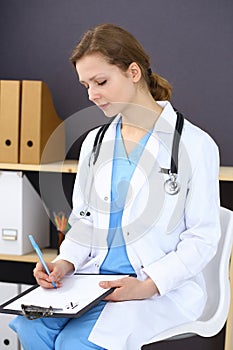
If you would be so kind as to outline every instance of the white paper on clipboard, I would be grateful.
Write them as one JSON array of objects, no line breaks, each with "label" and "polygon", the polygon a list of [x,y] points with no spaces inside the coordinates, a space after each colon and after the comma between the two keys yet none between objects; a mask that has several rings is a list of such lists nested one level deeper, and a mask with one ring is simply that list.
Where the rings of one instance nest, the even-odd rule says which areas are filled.
[{"label": "white paper on clipboard", "polygon": [[51,307],[56,310],[54,313],[55,317],[64,317],[65,314],[68,317],[78,317],[88,309],[96,304],[113,290],[108,289],[104,289],[99,286],[99,281],[109,281],[126,277],[129,275],[88,275],[77,274],[65,277],[62,282],[62,287],[55,289],[47,289],[40,287],[36,288],[17,297],[2,305],[0,312],[9,313],[22,314],[22,305],[31,305],[39,307],[47,308]]}]

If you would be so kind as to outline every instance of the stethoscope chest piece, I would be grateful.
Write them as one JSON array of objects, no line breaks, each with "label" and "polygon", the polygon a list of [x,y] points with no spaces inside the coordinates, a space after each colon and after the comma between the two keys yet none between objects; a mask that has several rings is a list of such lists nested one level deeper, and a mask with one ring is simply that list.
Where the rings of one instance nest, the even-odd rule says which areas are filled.
[{"label": "stethoscope chest piece", "polygon": [[170,194],[168,195],[173,195],[177,194],[180,190],[180,185],[176,180],[176,174],[170,174],[170,178],[169,179],[165,181],[164,186],[166,193]]}]

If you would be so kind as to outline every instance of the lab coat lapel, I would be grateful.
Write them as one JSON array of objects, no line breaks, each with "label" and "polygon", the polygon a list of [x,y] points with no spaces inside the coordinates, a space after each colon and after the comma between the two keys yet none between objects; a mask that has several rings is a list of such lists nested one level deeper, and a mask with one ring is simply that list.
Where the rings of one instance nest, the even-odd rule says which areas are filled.
[{"label": "lab coat lapel", "polygon": [[94,166],[94,174],[95,180],[98,184],[100,190],[102,194],[109,197],[110,192],[111,188],[111,178],[113,162],[116,131],[116,126],[120,117],[121,116],[117,116],[112,122],[105,133],[101,146],[99,154],[95,165]]},{"label": "lab coat lapel", "polygon": [[119,117],[116,117],[116,120],[113,121],[105,133],[97,161],[93,167],[94,181],[93,189],[92,194],[93,201],[98,213],[97,219],[98,223],[98,227],[102,230],[103,229],[107,230],[108,228],[109,220],[106,220],[106,214],[109,218],[111,199],[111,185],[112,171],[114,151],[115,138],[116,128],[116,124],[118,121]]},{"label": "lab coat lapel", "polygon": [[[137,203],[141,200],[136,198],[139,194],[139,192],[144,193],[143,201],[153,202],[153,213],[156,217],[160,217],[161,207],[159,201],[155,201],[155,196],[164,200],[164,190],[163,185],[168,176],[162,173],[161,172],[161,168],[170,169],[171,155],[172,143],[176,119],[176,115],[170,103],[164,104],[164,109],[155,125],[153,132],[148,141],[139,161],[131,180],[131,191],[127,193],[126,202],[130,204],[126,207],[123,216],[123,224],[128,225],[132,220],[135,221],[132,217],[130,220],[130,215],[134,216],[139,214]],[[150,192],[153,187],[154,192],[154,201]],[[149,218],[145,217],[143,221],[150,219],[150,211],[148,211]],[[141,191],[144,186],[145,192]]]},{"label": "lab coat lapel", "polygon": [[[150,175],[156,164],[167,169],[171,168],[170,167],[171,157],[172,144],[175,127],[176,118],[176,114],[173,109],[170,103],[166,102],[160,102],[161,106],[164,108],[154,127],[153,131],[140,158],[138,165],[132,177],[131,183],[136,196],[137,193],[147,180]],[[141,170],[142,168],[146,175],[143,180],[141,174]]]}]

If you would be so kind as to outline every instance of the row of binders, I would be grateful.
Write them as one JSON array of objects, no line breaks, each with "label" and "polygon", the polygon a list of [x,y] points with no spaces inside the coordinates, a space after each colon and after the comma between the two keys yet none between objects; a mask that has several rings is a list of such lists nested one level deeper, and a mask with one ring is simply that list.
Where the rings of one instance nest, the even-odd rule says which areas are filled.
[{"label": "row of binders", "polygon": [[62,120],[57,114],[55,109],[50,91],[46,83],[39,81],[32,81],[26,80],[22,81],[10,80],[0,80],[0,162],[5,163],[13,163],[36,164],[46,163],[60,161],[64,160],[65,156],[65,132]]}]

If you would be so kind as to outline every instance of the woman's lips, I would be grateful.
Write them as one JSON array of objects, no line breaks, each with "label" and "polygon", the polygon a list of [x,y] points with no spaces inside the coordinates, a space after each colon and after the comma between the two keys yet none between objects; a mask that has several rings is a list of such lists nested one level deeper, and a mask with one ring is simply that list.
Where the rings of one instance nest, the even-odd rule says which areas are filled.
[{"label": "woman's lips", "polygon": [[109,106],[109,103],[105,103],[103,104],[99,104],[98,107],[104,110],[105,109]]}]

